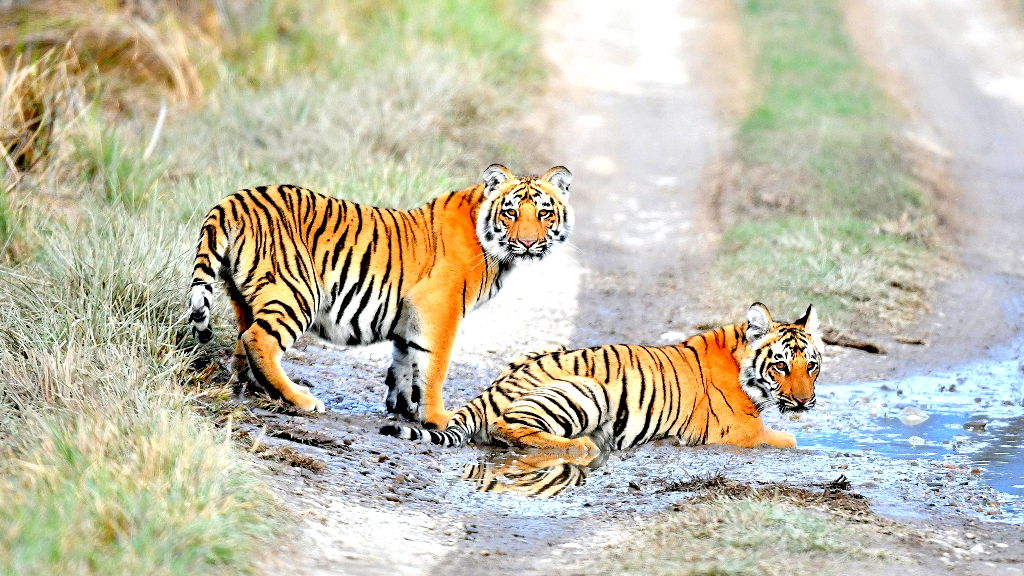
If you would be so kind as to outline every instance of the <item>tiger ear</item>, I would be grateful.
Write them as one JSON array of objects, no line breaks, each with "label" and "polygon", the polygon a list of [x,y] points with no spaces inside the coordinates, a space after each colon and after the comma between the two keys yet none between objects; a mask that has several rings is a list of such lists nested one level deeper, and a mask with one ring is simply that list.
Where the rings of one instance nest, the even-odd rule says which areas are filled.
[{"label": "tiger ear", "polygon": [[495,163],[487,167],[483,172],[481,178],[485,186],[485,194],[488,199],[493,198],[499,186],[508,180],[515,177],[505,166]]},{"label": "tiger ear", "polygon": [[824,344],[819,319],[813,305],[809,305],[804,315],[794,323],[803,326],[805,331],[810,334],[819,350],[824,350]]},{"label": "tiger ear", "polygon": [[549,182],[557,186],[566,200],[569,196],[569,189],[572,179],[572,174],[565,166],[556,166],[549,169],[541,178],[541,179]]},{"label": "tiger ear", "polygon": [[814,305],[809,305],[804,315],[800,319],[796,320],[795,324],[803,326],[805,330],[813,335],[818,335],[820,332],[820,325],[817,313],[813,306]]},{"label": "tiger ear", "polygon": [[750,306],[747,312],[747,327],[745,335],[747,342],[752,343],[764,337],[770,332],[772,323],[772,318],[766,306],[762,303],[756,302]]}]

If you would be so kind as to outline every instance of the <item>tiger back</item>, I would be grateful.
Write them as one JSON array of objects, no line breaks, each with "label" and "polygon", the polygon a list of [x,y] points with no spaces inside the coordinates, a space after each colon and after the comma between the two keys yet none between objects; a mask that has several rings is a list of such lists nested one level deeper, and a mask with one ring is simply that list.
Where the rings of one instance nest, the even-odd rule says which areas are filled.
[{"label": "tiger back", "polygon": [[422,439],[454,447],[468,442],[493,443],[545,451],[588,453],[633,447],[655,439],[675,437],[687,445],[724,444],[751,447],[764,444],[781,447],[796,446],[794,435],[766,428],[759,414],[773,404],[783,411],[807,410],[815,404],[814,384],[820,371],[823,346],[813,305],[796,323],[775,323],[765,306],[757,302],[748,309],[746,323],[726,326],[699,334],[673,346],[610,345],[532,355],[513,363],[480,396],[455,413],[446,429],[439,431],[392,425],[381,428],[381,433],[408,439]]},{"label": "tiger back", "polygon": [[325,406],[307,387],[292,381],[281,367],[282,354],[306,330],[337,344],[360,345],[388,340],[393,343],[393,360],[386,377],[387,410],[443,428],[450,415],[444,408],[442,390],[458,325],[470,310],[497,294],[506,275],[520,262],[542,259],[570,236],[574,217],[568,202],[571,172],[558,165],[539,177],[518,177],[497,163],[485,170],[480,184],[441,196],[414,210],[381,209],[323,195],[297,186],[273,186],[239,190],[211,208],[200,231],[189,302],[193,334],[201,343],[211,339],[212,284],[222,280],[235,312],[238,328],[232,368],[236,387],[252,382],[304,410],[323,411]]}]

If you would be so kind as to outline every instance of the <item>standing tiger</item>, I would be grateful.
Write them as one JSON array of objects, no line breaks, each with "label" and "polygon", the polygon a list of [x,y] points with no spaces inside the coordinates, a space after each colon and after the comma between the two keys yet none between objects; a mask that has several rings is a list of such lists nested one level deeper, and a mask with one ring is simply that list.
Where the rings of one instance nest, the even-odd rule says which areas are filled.
[{"label": "standing tiger", "polygon": [[223,280],[236,315],[239,330],[232,367],[235,384],[254,380],[269,393],[280,396],[303,410],[322,412],[325,406],[306,387],[293,382],[281,368],[282,353],[308,329],[322,338],[341,344],[358,345],[390,340],[393,344],[393,361],[387,373],[386,410],[419,420],[421,397],[425,403],[421,422],[444,428],[451,414],[444,410],[442,391],[457,328],[467,312],[497,294],[507,273],[520,261],[541,259],[570,236],[574,220],[568,200],[572,175],[566,167],[555,166],[539,177],[516,177],[505,167],[495,163],[484,170],[480,184],[439,197],[415,210],[399,210],[366,206],[286,185],[240,190],[222,200],[207,215],[200,234],[189,299],[193,334],[200,343],[211,340],[210,311],[213,284],[218,277]]},{"label": "standing tiger", "polygon": [[391,425],[380,428],[383,434],[414,440],[422,438],[446,446],[495,442],[519,448],[572,453],[594,453],[603,450],[630,448],[655,439],[677,437],[686,445],[725,444],[749,447],[765,444],[788,448],[797,445],[793,434],[767,429],[759,414],[774,403],[783,412],[807,410],[815,404],[814,384],[820,370],[823,345],[815,309],[810,305],[803,317],[791,324],[774,322],[765,305],[756,302],[748,309],[746,323],[725,326],[694,336],[674,346],[609,345],[528,355],[511,364],[488,389],[454,414],[445,430],[438,431]]}]

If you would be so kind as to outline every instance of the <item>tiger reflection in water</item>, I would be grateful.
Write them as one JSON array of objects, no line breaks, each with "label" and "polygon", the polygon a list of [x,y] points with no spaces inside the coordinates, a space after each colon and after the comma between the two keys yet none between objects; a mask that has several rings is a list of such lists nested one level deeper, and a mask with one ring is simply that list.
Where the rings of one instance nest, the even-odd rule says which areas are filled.
[{"label": "tiger reflection in water", "polygon": [[500,493],[514,493],[539,497],[555,497],[568,488],[582,486],[590,472],[604,464],[608,453],[575,455],[556,455],[540,453],[510,455],[503,453],[466,466],[460,479],[476,483],[478,491]]}]

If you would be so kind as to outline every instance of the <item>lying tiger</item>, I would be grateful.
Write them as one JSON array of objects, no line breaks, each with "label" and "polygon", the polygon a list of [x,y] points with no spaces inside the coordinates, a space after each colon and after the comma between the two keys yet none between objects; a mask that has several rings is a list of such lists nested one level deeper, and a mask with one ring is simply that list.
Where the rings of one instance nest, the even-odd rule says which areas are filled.
[{"label": "lying tiger", "polygon": [[423,438],[443,446],[461,446],[468,442],[505,444],[511,447],[570,453],[594,453],[605,450],[630,448],[660,438],[677,437],[687,445],[728,444],[744,447],[763,445],[791,447],[797,444],[793,434],[766,428],[759,413],[774,404],[783,412],[809,410],[815,403],[814,383],[820,371],[823,346],[816,311],[810,305],[803,317],[792,323],[775,322],[764,305],[756,302],[748,309],[746,323],[721,327],[695,336],[674,346],[608,345],[598,347],[533,354],[514,362],[479,396],[454,414],[445,430],[436,431],[396,425],[382,426],[380,433],[411,440]]},{"label": "lying tiger", "polygon": [[496,295],[509,272],[520,262],[544,258],[571,234],[574,213],[568,203],[571,172],[559,165],[538,177],[519,177],[497,163],[483,171],[482,183],[440,196],[416,210],[398,210],[361,205],[294,186],[260,187],[237,191],[213,207],[202,224],[195,260],[189,304],[193,335],[200,343],[210,341],[212,285],[222,279],[237,318],[238,332],[233,361],[233,381],[240,389],[249,381],[305,410],[322,412],[326,407],[307,387],[292,381],[280,366],[283,353],[307,330],[336,343],[358,345],[390,340],[393,344],[393,361],[387,373],[387,410],[443,428],[451,415],[444,408],[442,392],[457,328],[467,312]]}]

